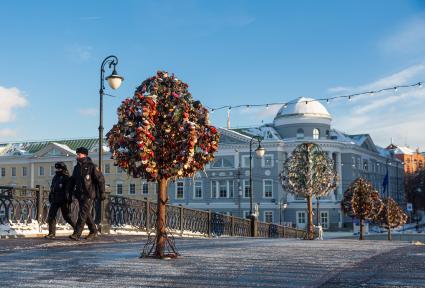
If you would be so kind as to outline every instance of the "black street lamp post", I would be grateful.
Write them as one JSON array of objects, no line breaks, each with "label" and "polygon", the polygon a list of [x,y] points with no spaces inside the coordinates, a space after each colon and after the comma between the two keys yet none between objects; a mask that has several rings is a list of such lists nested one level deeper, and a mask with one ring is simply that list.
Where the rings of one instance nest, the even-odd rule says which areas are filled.
[{"label": "black street lamp post", "polygon": [[284,213],[284,209],[288,208],[287,207],[287,203],[285,203],[281,201],[279,203],[280,208],[279,206],[280,211],[279,222],[281,226],[283,222],[284,224],[284,214],[282,216],[282,212]]},{"label": "black street lamp post", "polygon": [[[120,87],[121,84],[124,79],[123,77],[118,75],[116,71],[116,66],[118,63],[118,58],[113,55],[106,57],[103,61],[101,65],[100,76],[100,88],[99,92],[100,98],[100,114],[99,135],[99,168],[101,172],[103,169],[102,165],[103,143],[103,129],[104,131],[103,122],[103,98],[105,86],[104,85],[104,80],[108,81],[109,85],[112,89],[116,89]],[[105,67],[108,64],[110,69],[113,65],[113,71],[111,75],[105,78],[104,79]]]},{"label": "black street lamp post", "polygon": [[250,186],[249,190],[250,206],[251,229],[251,236],[254,237],[257,235],[255,227],[256,216],[253,212],[253,193],[252,168],[252,148],[253,142],[254,140],[258,141],[258,146],[255,151],[257,156],[261,159],[263,157],[265,153],[265,149],[261,146],[261,138],[257,136],[253,136],[250,141],[249,152],[249,166],[250,176],[249,180]]},{"label": "black street lamp post", "polygon": [[[116,66],[118,63],[118,57],[112,55],[105,58],[101,64],[100,75],[100,88],[99,92],[100,100],[99,112],[100,116],[99,120],[99,136],[98,157],[99,155],[98,164],[98,168],[101,172],[103,169],[102,165],[103,143],[103,129],[104,131],[103,122],[103,98],[105,86],[104,85],[104,80],[107,80],[109,85],[113,89],[119,88],[124,78],[118,75],[116,71]],[[109,199],[108,195],[110,191],[108,187],[106,191],[106,199],[97,204],[99,214],[96,218],[100,220],[99,229],[101,233],[109,233],[110,228],[108,222],[107,208]],[[109,65],[110,70],[113,66],[112,74],[105,78],[104,74],[106,65]]]}]

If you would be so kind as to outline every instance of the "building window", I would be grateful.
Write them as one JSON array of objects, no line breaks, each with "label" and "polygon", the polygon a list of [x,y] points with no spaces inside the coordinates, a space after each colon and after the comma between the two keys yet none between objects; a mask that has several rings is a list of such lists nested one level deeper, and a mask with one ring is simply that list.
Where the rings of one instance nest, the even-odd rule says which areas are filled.
[{"label": "building window", "polygon": [[328,229],[329,227],[329,219],[328,212],[326,211],[321,211],[320,214],[321,226],[322,224],[323,229]]},{"label": "building window", "polygon": [[[241,160],[242,164],[241,167],[245,168],[249,168],[250,164],[250,156],[248,155],[243,155],[241,156]],[[252,159],[251,161],[252,167],[254,166],[253,163]]]},{"label": "building window", "polygon": [[245,179],[243,181],[243,188],[244,194],[244,198],[249,198],[250,196],[250,184],[249,180]]},{"label": "building window", "polygon": [[1,177],[5,177],[6,175],[6,170],[3,166],[1,169]]},{"label": "building window", "polygon": [[146,182],[142,182],[142,194],[148,195],[146,194],[148,194],[148,183]]},{"label": "building window", "polygon": [[296,215],[297,221],[298,226],[304,226],[306,223],[306,213],[303,211],[298,211]]},{"label": "building window", "polygon": [[39,176],[44,176],[45,174],[44,168],[45,167],[41,166],[39,168]]},{"label": "building window", "polygon": [[130,184],[129,185],[129,195],[135,195],[136,193],[135,185],[136,184],[132,183]]},{"label": "building window", "polygon": [[176,182],[176,197],[174,198],[179,199],[184,199],[184,182],[180,181]]},{"label": "building window", "polygon": [[330,134],[329,130],[326,130],[326,137],[329,138]]},{"label": "building window", "polygon": [[266,198],[272,198],[273,196],[273,180],[269,179],[264,179],[263,182],[263,197]]},{"label": "building window", "polygon": [[104,166],[104,174],[110,174],[110,164],[108,163],[107,162]]},{"label": "building window", "polygon": [[273,211],[264,211],[264,221],[267,223],[273,223]]},{"label": "building window", "polygon": [[122,195],[123,193],[123,184],[121,183],[117,183],[116,186],[116,194],[118,195]]},{"label": "building window", "polygon": [[304,137],[304,130],[301,128],[300,127],[297,131],[296,138],[299,139],[303,139]]},{"label": "building window", "polygon": [[227,186],[227,181],[222,181],[224,180],[220,181],[219,182],[219,198],[227,198],[228,196],[227,189],[228,191]]},{"label": "building window", "polygon": [[368,171],[369,169],[369,167],[368,160],[366,159],[363,160],[363,165],[364,171]]},{"label": "building window", "polygon": [[201,199],[203,196],[202,190],[202,186],[203,182],[201,181],[195,181],[194,186],[194,197],[192,198],[197,199]]},{"label": "building window", "polygon": [[249,218],[250,214],[249,211],[245,210],[243,212],[243,218],[246,218],[244,219]]},{"label": "building window", "polygon": [[286,161],[288,157],[288,153],[287,152],[283,152],[282,156],[283,154],[283,161]]},{"label": "building window", "polygon": [[26,177],[27,175],[27,167],[22,167],[22,176]]},{"label": "building window", "polygon": [[271,154],[267,154],[262,157],[262,167],[267,168],[272,168],[274,165],[274,156]]},{"label": "building window", "polygon": [[320,137],[320,130],[316,128],[314,128],[313,131],[313,139],[319,139]]},{"label": "building window", "polygon": [[12,177],[16,177],[16,167],[12,167],[11,170],[11,175]]},{"label": "building window", "polygon": [[211,168],[233,168],[234,166],[234,156],[216,156],[215,159],[214,163],[211,166]]},{"label": "building window", "polygon": [[117,166],[117,174],[125,173],[124,172],[124,170],[119,166]]},{"label": "building window", "polygon": [[55,174],[55,167],[54,166],[50,166],[50,176],[56,175]]}]

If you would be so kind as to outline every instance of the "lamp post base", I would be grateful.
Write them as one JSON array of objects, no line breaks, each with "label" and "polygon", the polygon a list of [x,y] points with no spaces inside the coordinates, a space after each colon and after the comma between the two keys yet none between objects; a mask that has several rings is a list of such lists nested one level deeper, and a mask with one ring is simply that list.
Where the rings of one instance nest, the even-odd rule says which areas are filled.
[{"label": "lamp post base", "polygon": [[258,232],[257,217],[255,214],[251,214],[250,216],[251,224],[251,237],[256,237],[258,236]]}]

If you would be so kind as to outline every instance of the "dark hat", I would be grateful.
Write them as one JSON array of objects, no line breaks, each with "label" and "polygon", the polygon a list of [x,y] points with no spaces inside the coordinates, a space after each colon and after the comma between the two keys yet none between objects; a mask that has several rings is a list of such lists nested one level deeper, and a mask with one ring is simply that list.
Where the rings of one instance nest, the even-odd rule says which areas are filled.
[{"label": "dark hat", "polygon": [[59,162],[55,163],[55,168],[59,170],[65,170],[63,171],[67,170],[67,167],[65,163],[63,162]]},{"label": "dark hat", "polygon": [[83,154],[88,155],[88,149],[84,147],[80,147],[76,149],[76,153],[78,154],[79,153]]}]

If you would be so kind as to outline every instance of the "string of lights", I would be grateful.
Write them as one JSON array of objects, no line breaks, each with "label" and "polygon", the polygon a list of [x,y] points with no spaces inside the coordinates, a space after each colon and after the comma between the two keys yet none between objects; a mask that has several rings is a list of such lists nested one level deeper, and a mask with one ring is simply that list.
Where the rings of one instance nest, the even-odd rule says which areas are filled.
[{"label": "string of lights", "polygon": [[[306,105],[310,102],[320,102],[322,101],[328,103],[331,101],[338,99],[348,99],[349,101],[356,97],[363,95],[374,95],[383,92],[388,91],[392,91],[396,92],[400,89],[406,88],[417,87],[422,88],[425,81],[421,81],[416,83],[408,85],[401,85],[375,90],[367,91],[351,94],[335,96],[323,98],[308,100],[305,101]],[[232,109],[242,108],[261,107],[269,108],[271,106],[277,105],[281,105],[286,108],[288,105],[296,103],[296,100],[286,102],[278,102],[259,104],[250,104],[230,105],[226,105],[218,107],[206,107],[212,112],[225,109],[229,111]]]}]

